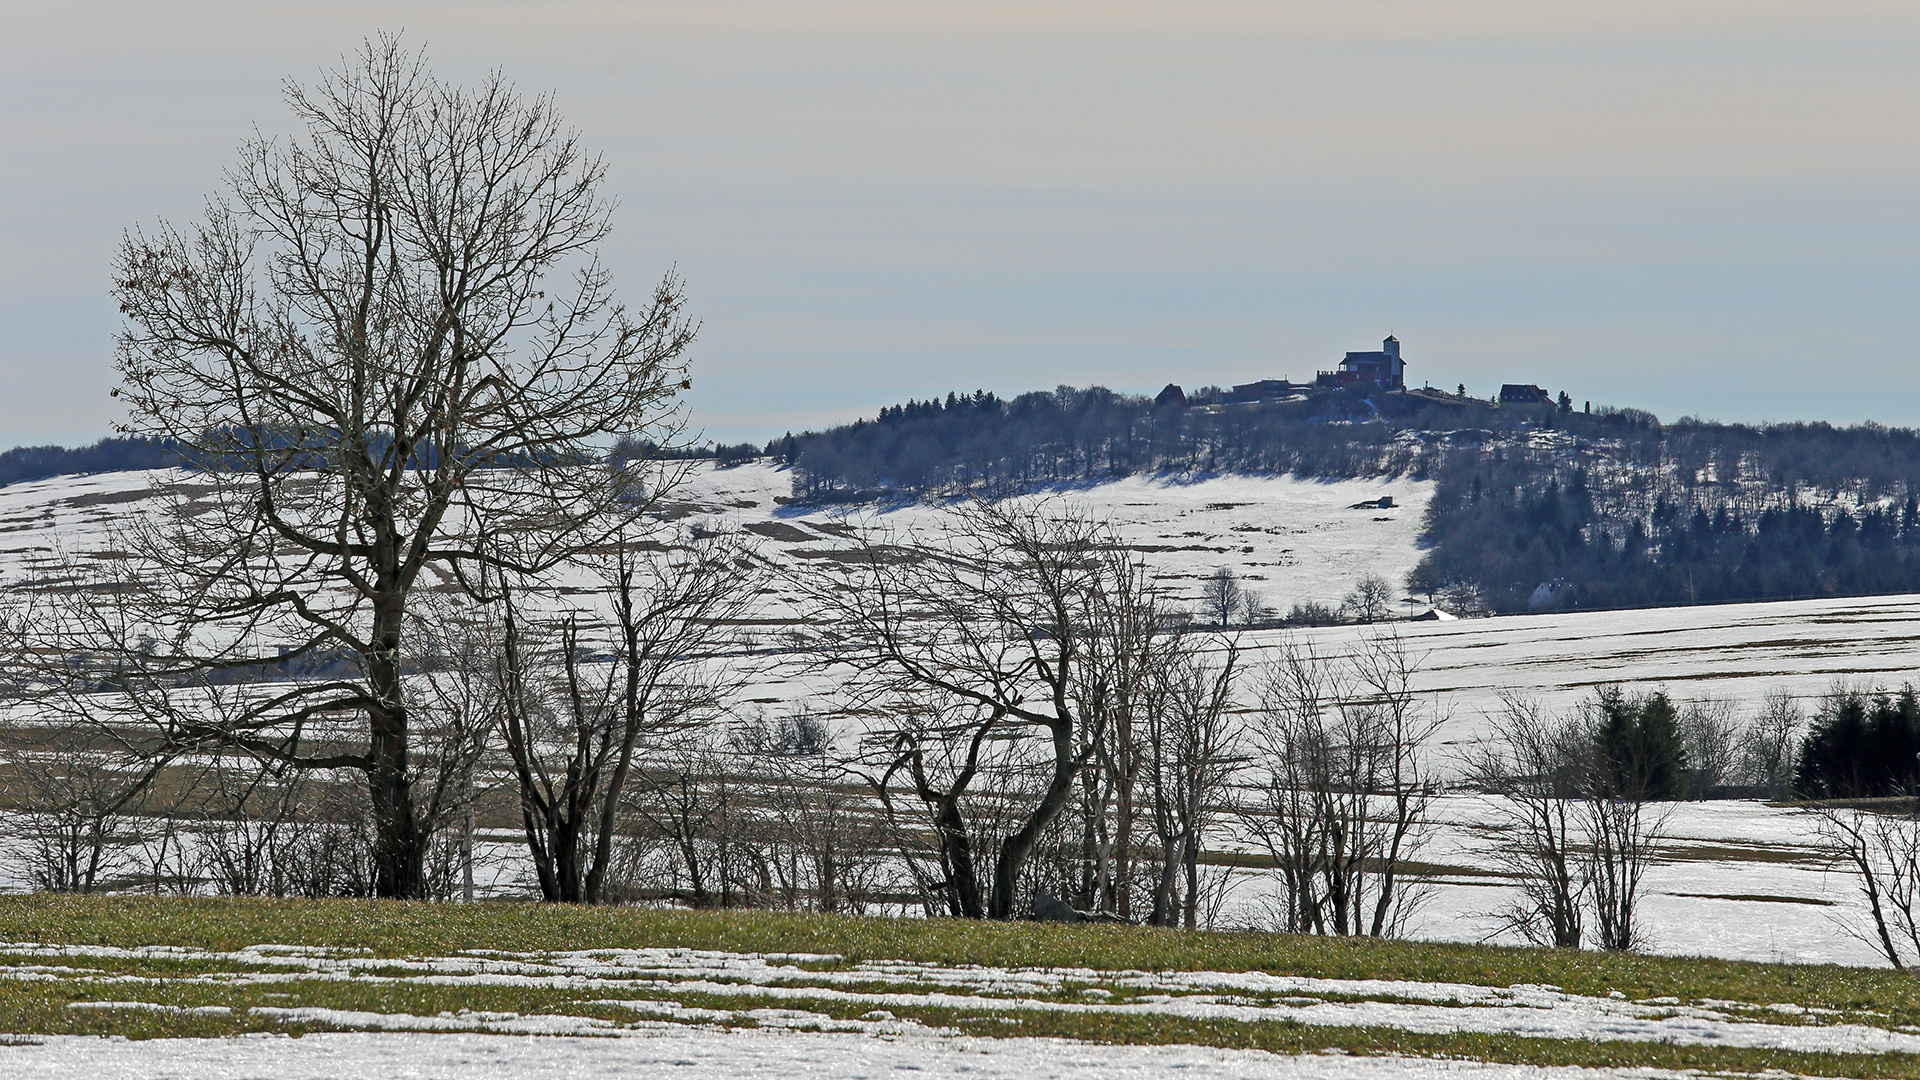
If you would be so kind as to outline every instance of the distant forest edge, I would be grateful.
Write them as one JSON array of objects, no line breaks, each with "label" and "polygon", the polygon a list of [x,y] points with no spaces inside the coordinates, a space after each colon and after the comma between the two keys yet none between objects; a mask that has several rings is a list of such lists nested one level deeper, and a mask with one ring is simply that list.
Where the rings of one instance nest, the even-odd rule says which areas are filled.
[{"label": "distant forest edge", "polygon": [[[1387,391],[1355,386],[1242,403],[1214,387],[1186,395],[1171,387],[1156,398],[1066,387],[1005,399],[984,391],[884,408],[874,419],[776,440],[763,451],[794,465],[793,497],[804,504],[926,497],[972,489],[999,496],[1044,485],[1143,474],[1288,473],[1307,478],[1410,476],[1435,482],[1423,537],[1429,548],[1405,587],[1457,610],[1603,609],[1920,591],[1920,433],[1873,424],[1723,424],[1688,418],[1666,425],[1642,409],[1576,407],[1564,392],[1556,401],[1506,405],[1437,390]],[[721,460],[749,455],[758,447],[719,447]]]},{"label": "distant forest edge", "polygon": [[[1305,478],[1415,477],[1435,483],[1422,534],[1428,549],[1404,587],[1459,612],[1594,609],[1920,592],[1920,432],[1871,424],[1722,424],[1687,418],[1668,424],[1636,409],[1576,407],[1563,392],[1556,403],[1502,404],[1432,389],[1392,390],[1350,386],[1244,403],[1215,388],[1149,397],[1067,387],[1005,399],[984,390],[883,408],[876,418],[753,444],[671,449],[622,444],[613,454],[710,458],[724,466],[767,456],[792,468],[794,502],[813,505],[927,498],[973,490],[994,496],[1133,475],[1290,474]],[[61,475],[184,465],[183,453],[171,445],[116,437],[83,448],[24,447],[0,453],[0,485]]]},{"label": "distant forest edge", "polygon": [[174,444],[139,438],[106,438],[89,446],[70,448],[55,446],[18,447],[0,453],[0,486],[71,474],[112,472],[176,467],[185,464],[182,452]]}]

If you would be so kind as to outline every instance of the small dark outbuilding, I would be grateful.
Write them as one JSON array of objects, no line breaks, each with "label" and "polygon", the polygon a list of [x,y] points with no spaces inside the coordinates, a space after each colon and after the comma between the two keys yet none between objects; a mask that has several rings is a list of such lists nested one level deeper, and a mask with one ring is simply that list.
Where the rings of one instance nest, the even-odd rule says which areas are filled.
[{"label": "small dark outbuilding", "polygon": [[1538,386],[1529,384],[1504,384],[1501,389],[1499,399],[1500,404],[1544,404],[1552,402],[1549,392]]}]

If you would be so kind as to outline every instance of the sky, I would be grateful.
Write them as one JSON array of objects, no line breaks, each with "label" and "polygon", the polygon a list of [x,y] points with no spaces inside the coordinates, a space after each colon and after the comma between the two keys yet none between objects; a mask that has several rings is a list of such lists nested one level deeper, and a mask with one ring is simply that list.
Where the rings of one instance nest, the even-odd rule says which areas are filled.
[{"label": "sky", "polygon": [[610,168],[605,190],[619,202],[604,258],[635,301],[670,267],[682,274],[700,329],[688,406],[707,438],[734,442],[846,421],[910,397],[1097,384],[1133,392],[1311,375],[1393,333],[1402,340],[1409,380],[1491,395],[1504,382],[1536,383],[1581,400],[1733,421],[1818,420],[1920,425],[1920,74],[1920,4],[1905,2],[1182,1],[492,3],[0,3],[0,445],[86,442],[110,433],[114,420],[109,260],[125,228],[195,219],[246,136],[292,133],[283,81],[309,82],[376,32],[400,32],[444,79],[470,83],[494,68],[555,103]]}]

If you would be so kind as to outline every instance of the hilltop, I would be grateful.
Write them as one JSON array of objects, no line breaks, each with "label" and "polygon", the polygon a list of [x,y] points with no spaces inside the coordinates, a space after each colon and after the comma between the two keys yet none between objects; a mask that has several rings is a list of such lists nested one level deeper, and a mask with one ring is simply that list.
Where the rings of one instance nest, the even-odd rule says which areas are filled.
[{"label": "hilltop", "polygon": [[881,503],[969,490],[1006,494],[1064,482],[1086,483],[1123,477],[1287,476],[1317,480],[1408,478],[1432,485],[1421,530],[1422,556],[1402,585],[1458,611],[1582,610],[1903,593],[1920,590],[1920,432],[1872,425],[1724,424],[1686,418],[1668,425],[1644,410],[1582,406],[1531,387],[1494,402],[1441,391],[1349,383],[1331,386],[1269,385],[1132,397],[1098,387],[1029,393],[1008,399],[983,391],[882,409],[876,418],[773,441],[763,452],[794,467],[793,497],[806,504]]}]

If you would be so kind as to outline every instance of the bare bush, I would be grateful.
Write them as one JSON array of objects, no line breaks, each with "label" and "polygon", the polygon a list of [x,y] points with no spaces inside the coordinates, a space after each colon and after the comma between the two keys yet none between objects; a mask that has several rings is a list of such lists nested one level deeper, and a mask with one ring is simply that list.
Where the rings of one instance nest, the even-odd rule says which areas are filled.
[{"label": "bare bush", "polygon": [[[1090,642],[1103,640],[1118,581],[1138,573],[1133,558],[1102,527],[1081,514],[1016,502],[994,505],[976,501],[959,505],[929,534],[898,536],[868,530],[855,560],[809,577],[810,616],[831,629],[811,643],[823,662],[848,672],[848,704],[890,717],[892,727],[869,746],[878,782],[899,785],[929,813],[956,914],[1011,919],[1021,906],[1023,870],[1045,833],[1073,797],[1080,772],[1097,754],[1105,737],[1103,712],[1085,710],[1077,689]],[[1046,777],[1039,795],[1021,805],[1011,829],[996,835],[977,835],[960,810],[969,788],[981,775],[982,751],[991,738],[1023,739],[1032,732],[1044,746],[1031,761]]]},{"label": "bare bush", "polygon": [[675,900],[696,908],[726,908],[766,904],[774,886],[764,858],[754,848],[766,832],[753,816],[751,781],[717,731],[698,727],[657,744],[644,767],[636,772],[630,805],[646,834],[663,842],[669,853],[665,883],[656,885],[637,879],[626,884],[628,896]]},{"label": "bare bush", "polygon": [[204,771],[197,788],[203,816],[192,855],[196,876],[221,895],[322,898],[372,896],[375,888],[374,839],[364,794],[356,786],[330,782],[294,771],[242,760],[214,763]]},{"label": "bare bush", "polygon": [[37,890],[89,893],[108,885],[127,868],[130,850],[139,842],[140,813],[152,792],[152,783],[161,765],[113,742],[91,725],[59,722],[22,729],[0,745],[0,799],[17,812],[18,871]]},{"label": "bare bush", "polygon": [[1490,913],[1497,933],[1510,932],[1533,944],[1576,949],[1582,942],[1590,846],[1584,833],[1588,820],[1581,811],[1587,741],[1577,725],[1545,715],[1537,703],[1509,694],[1484,743],[1469,754],[1464,772],[1466,781],[1493,796],[1501,830],[1492,852],[1498,868],[1515,877],[1522,897]]},{"label": "bare bush", "polygon": [[833,753],[831,728],[823,717],[804,709],[784,714],[776,724],[761,719],[736,731],[732,744],[752,782],[753,810],[761,821],[756,848],[773,888],[765,903],[789,910],[865,913],[882,878],[884,857],[866,789]]},{"label": "bare bush", "polygon": [[1396,635],[1366,637],[1351,656],[1325,659],[1298,642],[1285,645],[1267,673],[1260,705],[1252,721],[1253,767],[1266,771],[1259,802],[1247,817],[1249,829],[1275,862],[1282,884],[1280,928],[1292,932],[1382,937],[1399,934],[1422,895],[1408,868],[1425,837],[1435,786],[1422,760],[1424,746],[1442,720],[1412,688],[1413,661]]},{"label": "bare bush", "polygon": [[1868,907],[1864,926],[1859,921],[1844,923],[1849,933],[1876,949],[1897,970],[1920,964],[1920,821],[1908,813],[1897,816],[1850,808],[1828,808],[1815,811],[1819,838],[1830,858],[1852,877]]},{"label": "bare bush", "polygon": [[1316,601],[1296,602],[1289,610],[1284,620],[1286,625],[1297,627],[1331,626],[1340,624],[1343,620],[1340,609]]},{"label": "bare bush", "polygon": [[1604,950],[1629,951],[1645,945],[1646,929],[1638,907],[1644,891],[1644,875],[1650,864],[1669,812],[1638,799],[1599,797],[1586,799],[1582,806],[1588,817],[1587,838],[1592,846],[1590,886],[1598,946]]}]

